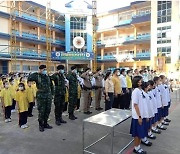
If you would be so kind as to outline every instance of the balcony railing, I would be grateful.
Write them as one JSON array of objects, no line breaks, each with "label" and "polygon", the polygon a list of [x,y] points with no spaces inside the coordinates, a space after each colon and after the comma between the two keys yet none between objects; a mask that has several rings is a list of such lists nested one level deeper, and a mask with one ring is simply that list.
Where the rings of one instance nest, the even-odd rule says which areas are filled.
[{"label": "balcony railing", "polygon": [[145,58],[150,57],[150,52],[147,52],[143,53],[136,53],[136,58]]},{"label": "balcony railing", "polygon": [[145,33],[147,34],[139,34],[137,35],[137,39],[149,39],[150,37],[150,33]]}]

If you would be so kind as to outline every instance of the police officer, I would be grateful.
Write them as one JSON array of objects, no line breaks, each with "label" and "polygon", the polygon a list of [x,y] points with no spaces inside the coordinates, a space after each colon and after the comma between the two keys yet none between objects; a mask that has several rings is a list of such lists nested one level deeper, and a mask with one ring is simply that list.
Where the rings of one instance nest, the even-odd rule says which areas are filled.
[{"label": "police officer", "polygon": [[92,73],[90,68],[87,68],[83,74],[82,73],[81,78],[83,78],[82,95],[84,101],[83,102],[84,106],[83,108],[84,114],[91,114],[92,112],[90,111],[91,95],[92,86],[91,81],[91,77]]},{"label": "police officer", "polygon": [[95,104],[96,108],[95,109],[99,111],[103,109],[103,108],[100,107],[100,103],[102,95],[102,89],[103,85],[102,80],[103,82],[103,76],[100,68],[99,67],[94,75],[95,81],[94,85],[95,84],[94,88],[95,90]]},{"label": "police officer", "polygon": [[74,111],[77,104],[78,92],[78,83],[77,74],[77,70],[76,66],[72,66],[71,68],[71,72],[68,74],[67,78],[69,81],[69,104],[68,108],[69,118],[70,120],[74,120],[78,118],[74,116]]},{"label": "police officer", "polygon": [[51,126],[47,123],[51,109],[52,100],[53,86],[49,76],[48,76],[46,68],[46,65],[40,65],[39,68],[39,72],[34,73],[32,74],[28,77],[28,81],[34,81],[36,82],[37,90],[36,98],[37,100],[37,108],[39,113],[38,115],[39,127],[39,131],[43,132],[44,130],[44,128],[51,129],[52,129],[52,126]]},{"label": "police officer", "polygon": [[63,109],[65,102],[65,94],[66,90],[65,81],[64,70],[64,66],[62,65],[58,65],[57,68],[57,72],[52,75],[51,78],[54,82],[55,88],[54,97],[55,113],[55,122],[57,126],[61,125],[61,123],[68,123],[62,119],[62,115]]}]

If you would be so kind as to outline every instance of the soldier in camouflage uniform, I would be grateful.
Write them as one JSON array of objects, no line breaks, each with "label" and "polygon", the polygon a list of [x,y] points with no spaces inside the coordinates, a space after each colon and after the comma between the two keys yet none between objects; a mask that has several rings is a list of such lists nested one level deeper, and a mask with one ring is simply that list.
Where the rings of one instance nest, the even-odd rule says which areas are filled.
[{"label": "soldier in camouflage uniform", "polygon": [[51,78],[54,82],[55,86],[54,101],[55,109],[55,115],[56,125],[61,125],[61,123],[65,123],[67,122],[63,120],[62,117],[63,108],[65,103],[65,96],[66,88],[65,81],[64,70],[64,66],[62,65],[58,65],[57,68],[57,72],[52,75]]},{"label": "soldier in camouflage uniform", "polygon": [[74,116],[74,111],[77,103],[78,91],[77,92],[78,86],[77,71],[76,67],[74,66],[71,67],[71,71],[68,75],[67,78],[69,81],[69,105],[68,107],[69,119],[74,120],[78,118]]},{"label": "soldier in camouflage uniform", "polygon": [[37,101],[37,108],[39,113],[38,117],[39,125],[39,129],[42,133],[44,130],[44,128],[51,129],[52,129],[52,126],[51,126],[47,123],[51,109],[52,100],[53,86],[49,76],[48,76],[46,68],[46,65],[40,65],[39,70],[39,72],[31,74],[28,78],[28,81],[35,81],[38,90],[37,91],[36,97]]}]

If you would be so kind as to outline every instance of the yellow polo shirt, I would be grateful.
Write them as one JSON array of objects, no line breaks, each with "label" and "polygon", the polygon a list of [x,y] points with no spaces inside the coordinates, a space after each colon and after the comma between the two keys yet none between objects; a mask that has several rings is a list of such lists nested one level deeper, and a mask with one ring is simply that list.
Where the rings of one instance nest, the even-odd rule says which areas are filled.
[{"label": "yellow polo shirt", "polygon": [[29,85],[26,89],[28,101],[28,103],[34,102],[34,91],[33,87],[29,87]]},{"label": "yellow polo shirt", "polygon": [[8,89],[4,88],[3,90],[2,88],[1,95],[2,99],[3,97],[3,102],[5,107],[10,106],[12,106],[12,97],[10,89]]},{"label": "yellow polo shirt", "polygon": [[26,90],[24,91],[18,91],[16,94],[16,100],[18,104],[20,114],[22,112],[28,111],[28,105],[29,107],[27,94]]},{"label": "yellow polo shirt", "polygon": [[112,80],[112,81],[114,85],[114,90],[115,94],[121,94],[122,93],[122,89],[120,79],[118,76],[113,75]]},{"label": "yellow polo shirt", "polygon": [[17,87],[14,85],[10,85],[10,87],[9,87],[12,97],[12,99],[15,99],[16,91]]},{"label": "yellow polo shirt", "polygon": [[132,82],[131,77],[127,75],[126,78],[127,84],[127,88],[132,88]]}]

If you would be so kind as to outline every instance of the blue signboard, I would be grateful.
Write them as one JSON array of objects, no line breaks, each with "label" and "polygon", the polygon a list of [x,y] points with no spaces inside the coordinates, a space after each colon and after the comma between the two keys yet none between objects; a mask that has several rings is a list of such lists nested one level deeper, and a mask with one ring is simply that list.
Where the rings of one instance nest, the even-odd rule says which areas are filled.
[{"label": "blue signboard", "polygon": [[51,56],[52,59],[63,60],[92,60],[94,59],[94,55],[93,52],[73,52],[57,51],[52,51]]}]

